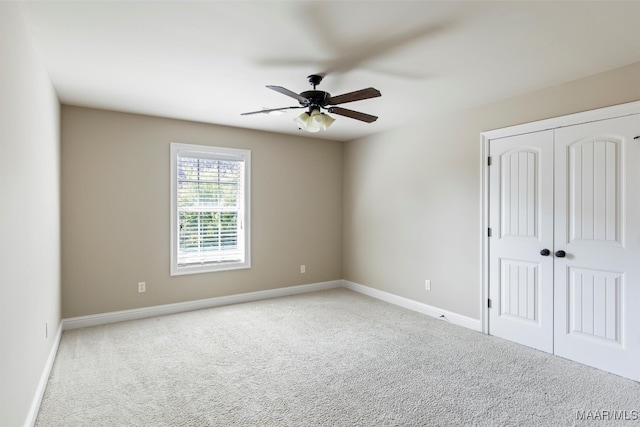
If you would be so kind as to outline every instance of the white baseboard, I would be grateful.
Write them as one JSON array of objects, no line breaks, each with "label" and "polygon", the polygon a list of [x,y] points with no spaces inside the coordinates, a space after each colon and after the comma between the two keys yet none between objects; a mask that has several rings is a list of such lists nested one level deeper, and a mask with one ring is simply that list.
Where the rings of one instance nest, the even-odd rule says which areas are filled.
[{"label": "white baseboard", "polygon": [[60,321],[48,358],[41,374],[27,418],[24,423],[24,427],[33,427],[35,424],[40,406],[44,395],[51,371],[54,363],[61,339],[63,330],[63,323]]},{"label": "white baseboard", "polygon": [[482,330],[480,320],[472,318],[396,295],[346,280],[331,281],[252,292],[213,298],[134,309],[62,319],[62,330],[67,330],[151,317],[209,308],[220,306],[261,300],[330,289],[339,287],[343,287],[368,296],[437,318],[444,318],[451,323],[478,331]]},{"label": "white baseboard", "polygon": [[432,306],[399,296],[373,288],[345,280],[343,280],[343,286],[346,288],[398,306],[428,315],[435,318],[442,318],[441,315],[446,320],[453,324],[477,331],[482,331],[481,322],[479,319],[475,319],[449,311]]},{"label": "white baseboard", "polygon": [[158,316],[234,304],[261,300],[298,294],[325,290],[342,286],[342,280],[331,281],[273,289],[205,299],[127,310],[63,319],[63,330],[68,330],[112,323]]}]

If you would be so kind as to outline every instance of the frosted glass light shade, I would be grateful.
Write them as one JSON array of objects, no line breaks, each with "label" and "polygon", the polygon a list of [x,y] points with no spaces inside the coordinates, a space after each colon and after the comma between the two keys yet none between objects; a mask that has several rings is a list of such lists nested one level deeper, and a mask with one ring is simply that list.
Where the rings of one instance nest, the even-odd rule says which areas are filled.
[{"label": "frosted glass light shade", "polygon": [[318,110],[314,109],[311,113],[305,112],[293,120],[298,126],[301,129],[311,133],[316,133],[322,130],[326,130],[336,120],[326,114],[322,113]]},{"label": "frosted glass light shade", "polygon": [[309,113],[305,112],[299,116],[294,119],[294,121],[298,126],[301,130],[306,130],[308,121],[309,121],[310,117]]}]

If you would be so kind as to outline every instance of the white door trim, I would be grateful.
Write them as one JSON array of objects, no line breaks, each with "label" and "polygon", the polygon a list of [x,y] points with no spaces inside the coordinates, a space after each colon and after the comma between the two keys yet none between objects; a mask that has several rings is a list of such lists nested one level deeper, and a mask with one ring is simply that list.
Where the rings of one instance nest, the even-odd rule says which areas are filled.
[{"label": "white door trim", "polygon": [[489,292],[489,239],[488,235],[489,223],[489,167],[488,163],[489,145],[491,140],[517,135],[570,126],[591,122],[638,114],[640,114],[640,101],[627,103],[543,120],[482,132],[480,136],[481,148],[481,254],[480,281],[480,305],[482,333],[489,334],[489,315],[487,307]]}]

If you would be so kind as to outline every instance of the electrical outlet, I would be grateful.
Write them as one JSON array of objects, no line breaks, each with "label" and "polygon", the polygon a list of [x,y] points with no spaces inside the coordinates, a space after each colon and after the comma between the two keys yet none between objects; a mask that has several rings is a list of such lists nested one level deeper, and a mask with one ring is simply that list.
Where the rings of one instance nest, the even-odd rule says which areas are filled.
[{"label": "electrical outlet", "polygon": [[138,282],[138,291],[139,293],[143,293],[146,292],[146,282]]},{"label": "electrical outlet", "polygon": [[300,273],[304,274],[305,272],[306,274],[306,265],[300,265]]},{"label": "electrical outlet", "polygon": [[431,289],[431,281],[429,280],[425,280],[425,289],[426,291],[430,291]]}]

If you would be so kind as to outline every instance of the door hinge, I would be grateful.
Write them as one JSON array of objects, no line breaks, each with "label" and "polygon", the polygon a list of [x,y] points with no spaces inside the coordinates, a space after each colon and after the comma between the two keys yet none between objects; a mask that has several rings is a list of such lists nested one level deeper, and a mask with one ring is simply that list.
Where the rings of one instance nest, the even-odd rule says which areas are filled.
[{"label": "door hinge", "polygon": [[492,229],[490,228],[488,228],[488,237],[491,237],[492,235]]},{"label": "door hinge", "polygon": [[488,299],[487,302],[487,307],[490,308],[491,308],[492,304],[491,303],[491,299]]},{"label": "door hinge", "polygon": [[492,158],[493,157],[489,156],[487,161],[487,165],[490,166],[492,165]]}]

